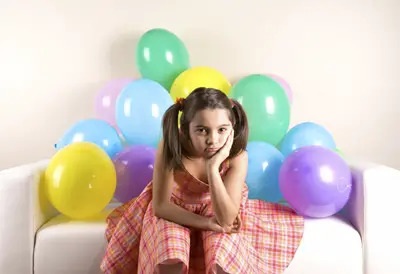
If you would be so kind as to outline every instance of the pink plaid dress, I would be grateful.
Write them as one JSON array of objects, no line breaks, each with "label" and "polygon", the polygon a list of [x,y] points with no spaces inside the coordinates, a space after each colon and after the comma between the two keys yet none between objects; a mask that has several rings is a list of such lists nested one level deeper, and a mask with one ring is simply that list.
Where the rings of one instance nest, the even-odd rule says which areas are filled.
[{"label": "pink plaid dress", "polygon": [[[240,211],[242,226],[239,232],[231,234],[197,230],[182,226],[154,216],[152,205],[152,185],[151,181],[138,197],[114,210],[107,218],[108,227],[106,231],[106,237],[109,242],[104,259],[101,264],[101,270],[105,273],[142,273],[147,274],[157,272],[156,265],[168,262],[183,262],[184,268],[184,273],[215,273],[217,264],[227,273],[282,273],[289,264],[294,256],[302,238],[304,226],[304,220],[291,209],[282,205],[267,202],[259,200],[249,200],[247,185],[243,190]],[[212,216],[211,199],[207,184],[195,178],[188,171],[175,171],[174,175],[175,179],[171,201],[189,211],[205,216]],[[222,179],[229,168],[229,162],[225,160],[220,171]]]}]

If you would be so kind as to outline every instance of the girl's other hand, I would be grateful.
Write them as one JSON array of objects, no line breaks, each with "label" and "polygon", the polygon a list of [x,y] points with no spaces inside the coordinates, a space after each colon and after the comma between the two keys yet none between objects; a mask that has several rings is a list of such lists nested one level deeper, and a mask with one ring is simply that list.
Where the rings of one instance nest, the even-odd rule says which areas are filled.
[{"label": "girl's other hand", "polygon": [[209,230],[221,233],[238,233],[240,229],[242,224],[241,221],[240,216],[238,215],[233,224],[228,226],[221,226],[218,222],[215,216],[209,218],[207,228],[208,226],[208,230]]}]

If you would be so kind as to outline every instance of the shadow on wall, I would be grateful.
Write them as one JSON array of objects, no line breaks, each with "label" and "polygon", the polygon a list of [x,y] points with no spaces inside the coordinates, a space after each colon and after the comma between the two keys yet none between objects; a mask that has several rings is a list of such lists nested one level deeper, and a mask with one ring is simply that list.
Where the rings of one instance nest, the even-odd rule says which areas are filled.
[{"label": "shadow on wall", "polygon": [[107,80],[111,80],[117,78],[123,78],[130,77],[139,78],[140,76],[136,66],[136,58],[135,56],[136,46],[141,36],[145,31],[141,32],[127,32],[120,35],[111,43],[108,54],[109,62],[109,70],[110,79],[104,79]]}]

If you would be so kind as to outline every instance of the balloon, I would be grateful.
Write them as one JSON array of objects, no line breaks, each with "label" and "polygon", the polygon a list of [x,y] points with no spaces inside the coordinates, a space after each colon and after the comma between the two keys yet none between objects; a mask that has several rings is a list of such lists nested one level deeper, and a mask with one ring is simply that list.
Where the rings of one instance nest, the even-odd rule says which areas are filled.
[{"label": "balloon", "polygon": [[111,160],[105,152],[98,146],[92,143],[86,142],[82,142],[69,145],[58,151],[52,158],[45,172],[45,189],[49,200],[58,211],[71,218],[82,219],[93,216],[103,210],[113,197],[116,185],[116,174],[114,166]]},{"label": "balloon", "polygon": [[259,199],[271,202],[277,202],[283,199],[283,196],[279,188],[279,184],[278,180],[279,176],[279,172],[284,158],[280,151],[270,144],[258,141],[248,142],[247,150],[248,152],[248,171],[246,181],[249,191],[249,199]]},{"label": "balloon", "polygon": [[334,151],[340,155],[344,160],[346,160],[345,156],[343,152],[337,148],[334,148],[333,151]]},{"label": "balloon", "polygon": [[117,98],[123,87],[134,79],[116,79],[107,83],[97,94],[95,98],[95,109],[96,117],[107,122],[111,125],[116,128],[117,126],[115,115],[115,107]]},{"label": "balloon", "polygon": [[141,144],[156,147],[162,136],[162,117],[165,112],[173,103],[173,102],[169,94],[161,85],[154,81],[147,79],[139,79],[128,84],[122,91],[117,100],[116,111],[116,120],[119,128],[127,143],[132,145]]},{"label": "balloon", "polygon": [[194,90],[199,87],[214,88],[220,90],[227,95],[231,87],[230,83],[222,73],[210,67],[198,66],[200,67],[194,67],[186,70],[177,77],[173,83],[170,92],[172,98],[175,102],[175,99],[180,97],[185,98]]},{"label": "balloon", "polygon": [[189,67],[189,54],[184,44],[176,35],[165,29],[152,29],[143,34],[138,43],[136,49],[136,63],[141,76],[155,81],[161,84],[165,89],[169,90],[173,82],[178,75]]},{"label": "balloon", "polygon": [[293,102],[293,94],[290,86],[289,85],[284,79],[277,75],[271,74],[267,74],[267,76],[268,76],[274,80],[283,88],[285,92],[288,97],[290,104],[294,103]]},{"label": "balloon", "polygon": [[330,149],[319,146],[306,146],[296,150],[285,159],[280,171],[279,178],[279,183],[282,194],[286,200],[300,215],[317,218],[330,216],[338,212],[344,207],[348,200],[352,189],[351,172],[349,167],[341,157]]},{"label": "balloon", "polygon": [[80,121],[74,125],[65,133],[61,139],[55,146],[57,150],[58,150],[72,143],[79,142],[90,142],[96,144],[102,148],[109,156],[111,158],[117,153],[122,150],[123,146],[116,129],[106,122],[102,120],[94,119],[88,119]]},{"label": "balloon", "polygon": [[305,122],[297,125],[290,129],[282,141],[280,148],[282,154],[286,157],[291,153],[298,148],[305,146],[309,146],[314,145],[326,147],[332,149],[336,147],[335,141],[329,132],[323,127],[317,124],[310,122]]},{"label": "balloon", "polygon": [[249,123],[249,141],[263,141],[271,144],[275,146],[279,143],[286,133],[289,125],[290,115],[290,107],[288,99],[284,91],[280,85],[272,79],[263,75],[249,75],[239,80],[232,88],[228,96],[239,101],[244,108],[247,114]]},{"label": "balloon", "polygon": [[139,195],[151,180],[153,175],[153,171],[156,152],[156,149],[143,145],[137,145],[128,147],[118,154],[116,156],[113,160],[117,175],[117,184],[114,197],[119,201],[123,203],[127,202]]}]

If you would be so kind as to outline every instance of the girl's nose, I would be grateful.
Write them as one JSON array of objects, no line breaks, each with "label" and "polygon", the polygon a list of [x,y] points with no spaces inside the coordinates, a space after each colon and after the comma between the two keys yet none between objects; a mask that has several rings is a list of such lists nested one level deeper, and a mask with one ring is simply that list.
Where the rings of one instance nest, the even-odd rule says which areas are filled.
[{"label": "girl's nose", "polygon": [[207,144],[210,145],[218,143],[218,137],[219,137],[217,133],[215,133],[211,132],[208,136],[207,140]]}]

